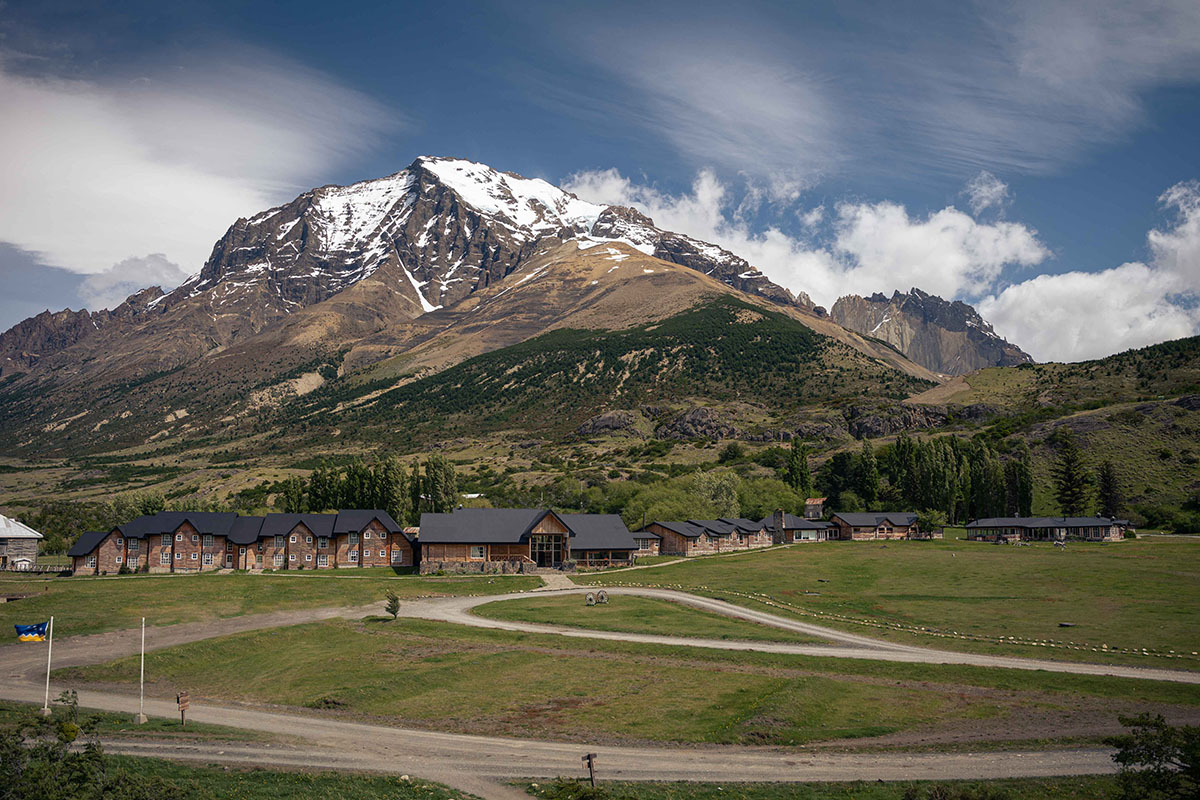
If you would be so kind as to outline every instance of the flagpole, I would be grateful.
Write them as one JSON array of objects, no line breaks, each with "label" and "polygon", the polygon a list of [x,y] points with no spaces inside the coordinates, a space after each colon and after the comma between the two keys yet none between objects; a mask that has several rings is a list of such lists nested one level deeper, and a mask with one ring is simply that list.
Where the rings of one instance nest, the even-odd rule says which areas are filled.
[{"label": "flagpole", "polygon": [[137,724],[143,724],[148,721],[144,713],[144,662],[145,640],[145,619],[143,616],[142,621],[141,646],[141,658],[139,683],[140,689],[139,712],[136,720]]},{"label": "flagpole", "polygon": [[45,700],[42,712],[42,716],[50,716],[49,701],[49,689],[52,651],[53,637],[53,626],[54,618],[52,615],[49,622],[48,641],[47,664],[45,688]]}]

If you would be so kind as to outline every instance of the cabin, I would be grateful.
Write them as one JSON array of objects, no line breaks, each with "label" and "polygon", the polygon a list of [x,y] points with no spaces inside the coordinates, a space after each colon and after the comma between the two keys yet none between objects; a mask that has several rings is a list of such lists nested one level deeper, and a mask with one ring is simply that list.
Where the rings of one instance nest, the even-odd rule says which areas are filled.
[{"label": "cabin", "polygon": [[34,569],[37,565],[39,543],[43,538],[42,534],[16,520],[0,515],[0,570],[13,570],[22,571]]},{"label": "cabin", "polygon": [[969,540],[993,542],[1042,541],[1060,542],[1069,540],[1082,541],[1120,541],[1129,527],[1128,521],[1099,517],[1008,517],[977,519],[965,525]]},{"label": "cabin", "polygon": [[645,530],[641,530],[632,534],[636,545],[636,549],[633,554],[636,557],[658,555],[660,554],[661,535]]},{"label": "cabin", "polygon": [[267,514],[263,516],[243,516],[230,512],[165,512],[143,516],[108,531],[85,532],[69,550],[75,574],[111,574],[123,571],[166,572],[201,572],[219,569],[264,570],[291,570],[370,566],[414,566],[416,550],[412,538],[383,510],[344,510],[325,514]]},{"label": "cabin", "polygon": [[474,572],[489,573],[530,572],[540,569],[560,569],[575,564],[598,567],[630,563],[638,545],[618,515],[560,514],[548,509],[488,509],[459,509],[449,513],[426,513],[421,516],[418,538],[421,572]]},{"label": "cabin", "polygon": [[821,520],[824,515],[824,507],[827,500],[827,497],[818,497],[814,498],[807,498],[805,502],[804,518],[811,520]]},{"label": "cabin", "polygon": [[915,512],[840,512],[832,514],[830,522],[836,527],[836,536],[832,530],[827,538],[845,540],[892,540],[916,538],[923,538],[920,532]]},{"label": "cabin", "polygon": [[657,521],[646,526],[644,531],[660,536],[660,554],[691,556],[768,547],[774,542],[764,523],[740,518],[722,518],[715,520]]},{"label": "cabin", "polygon": [[765,518],[759,522],[768,530],[775,544],[787,544],[801,542],[826,541],[832,529],[836,528],[831,523],[817,519],[804,518],[789,514],[777,509],[772,516]]}]

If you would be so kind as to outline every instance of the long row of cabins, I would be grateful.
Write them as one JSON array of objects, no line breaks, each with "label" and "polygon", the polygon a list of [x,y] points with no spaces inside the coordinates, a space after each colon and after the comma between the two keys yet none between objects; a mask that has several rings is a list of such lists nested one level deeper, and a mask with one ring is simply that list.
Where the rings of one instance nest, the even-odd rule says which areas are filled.
[{"label": "long row of cabins", "polygon": [[[419,566],[422,572],[522,572],[574,564],[590,568],[629,564],[635,557],[656,554],[691,556],[767,547],[773,544],[837,540],[883,540],[933,538],[941,534],[920,531],[915,512],[834,513],[828,521],[799,517],[779,511],[759,521],[739,518],[653,522],[632,534],[618,515],[566,514],[547,509],[461,509],[447,514],[423,513],[419,527],[402,527],[384,510],[349,509],[331,513],[240,515],[229,512],[158,512],[103,531],[85,532],[69,551],[76,574],[105,574],[121,572],[201,572],[221,569],[284,570]],[[967,526],[969,538],[989,541],[1078,539],[1104,541],[1122,538],[1125,522],[1103,518],[1015,518],[979,520]]]}]

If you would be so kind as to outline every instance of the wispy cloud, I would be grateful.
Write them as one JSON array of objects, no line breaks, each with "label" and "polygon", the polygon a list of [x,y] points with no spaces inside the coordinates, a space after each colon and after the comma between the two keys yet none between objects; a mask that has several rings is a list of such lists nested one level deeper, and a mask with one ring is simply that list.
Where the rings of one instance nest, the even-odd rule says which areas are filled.
[{"label": "wispy cloud", "polygon": [[[105,274],[113,287],[123,285],[123,271],[140,275],[149,260],[160,259],[196,272],[227,225],[277,202],[378,142],[381,134],[403,124],[397,115],[365,96],[303,66],[260,51],[243,49],[201,53],[138,74],[87,80],[29,71],[39,66],[25,62],[19,74],[0,60],[0,105],[6,112],[0,135],[0,239],[33,253],[43,263],[77,272]],[[159,268],[158,278],[171,274]]]}]

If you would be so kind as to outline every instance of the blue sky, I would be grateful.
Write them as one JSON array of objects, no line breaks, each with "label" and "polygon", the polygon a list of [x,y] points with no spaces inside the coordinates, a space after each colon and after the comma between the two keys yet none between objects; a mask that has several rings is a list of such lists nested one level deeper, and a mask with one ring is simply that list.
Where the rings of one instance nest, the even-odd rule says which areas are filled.
[{"label": "blue sky", "polygon": [[467,3],[357,4],[348,9],[326,3],[31,3],[0,6],[0,103],[14,122],[0,138],[0,329],[45,308],[111,305],[142,285],[176,282],[197,269],[228,224],[318,184],[347,182],[396,172],[421,153],[462,156],[567,186],[590,199],[639,205],[659,223],[733,248],[780,282],[827,305],[842,294],[919,288],[976,303],[1001,332],[1040,358],[1079,359],[1197,332],[1200,241],[1200,3],[1152,3]]}]

